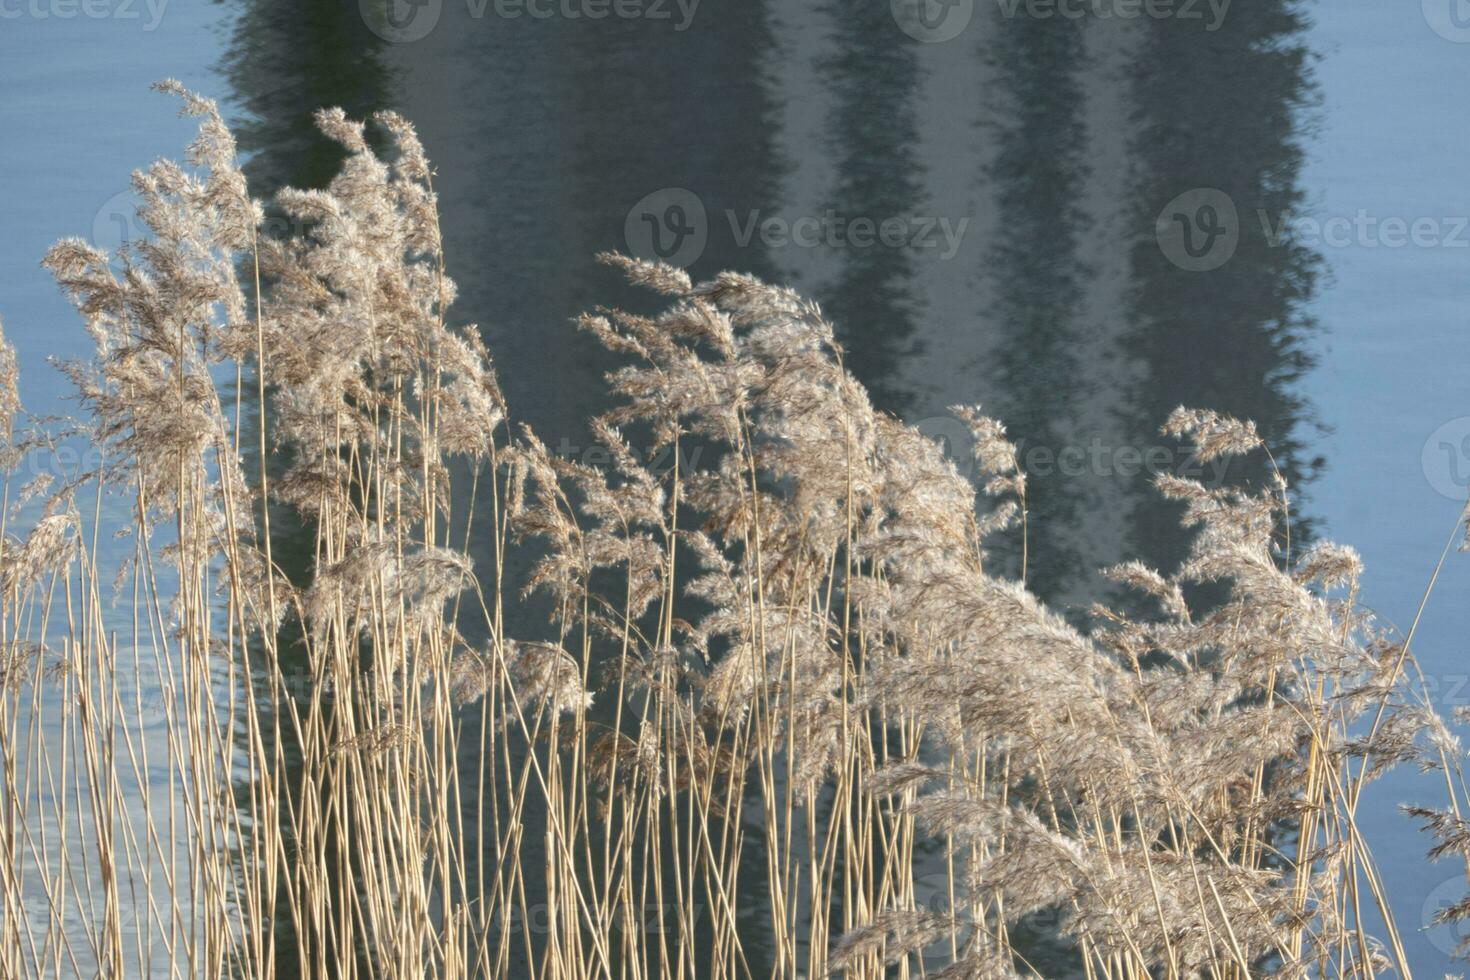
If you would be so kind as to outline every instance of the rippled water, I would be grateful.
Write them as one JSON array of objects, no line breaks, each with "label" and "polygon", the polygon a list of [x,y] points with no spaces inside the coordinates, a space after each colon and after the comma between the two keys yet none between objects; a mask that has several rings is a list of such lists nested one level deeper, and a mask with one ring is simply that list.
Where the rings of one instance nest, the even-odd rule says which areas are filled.
[{"label": "rippled water", "polygon": [[[961,438],[944,406],[978,401],[1009,424],[1032,475],[1030,584],[1079,618],[1100,587],[1093,568],[1135,555],[1168,566],[1182,553],[1173,513],[1154,502],[1148,476],[1188,464],[1155,430],[1176,403],[1211,407],[1255,419],[1298,489],[1299,538],[1323,534],[1358,546],[1367,562],[1366,600],[1386,618],[1407,625],[1470,480],[1470,341],[1463,326],[1470,248],[1465,84],[1470,78],[1470,22],[1456,0],[1390,5],[1379,0],[1188,2],[966,0],[909,11],[904,0],[814,4],[765,0],[533,0],[237,1],[220,3],[0,1],[0,174],[0,316],[21,352],[26,398],[36,410],[55,410],[62,390],[42,359],[83,352],[86,338],[36,262],[52,239],[73,233],[112,245],[130,235],[126,172],[182,146],[190,130],[146,84],[169,73],[231,105],[257,193],[323,182],[339,159],[310,126],[310,111],[334,103],[357,115],[390,106],[414,119],[436,164],[460,319],[481,324],[514,410],[552,445],[576,453],[589,442],[583,422],[602,403],[603,354],[568,321],[598,303],[638,303],[592,255],[612,248],[668,257],[703,275],[731,267],[793,284],[817,297],[840,327],[850,363],[881,404],[943,438]],[[1397,800],[1435,801],[1433,785],[1408,774],[1391,778],[1368,800],[1366,818],[1418,971],[1441,970],[1454,936],[1414,931],[1452,890],[1453,868],[1426,868],[1418,835],[1392,808]],[[1470,702],[1465,558],[1451,560],[1418,631],[1417,650],[1443,703]],[[1243,468],[1206,478],[1257,479]]]}]

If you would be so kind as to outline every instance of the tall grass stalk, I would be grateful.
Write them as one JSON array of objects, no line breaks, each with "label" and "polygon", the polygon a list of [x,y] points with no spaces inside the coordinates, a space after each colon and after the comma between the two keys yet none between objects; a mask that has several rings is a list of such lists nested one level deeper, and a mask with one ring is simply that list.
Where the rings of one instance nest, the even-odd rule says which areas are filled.
[{"label": "tall grass stalk", "polygon": [[[1152,611],[1098,610],[1084,635],[996,569],[987,543],[1025,530],[1025,476],[1000,424],[964,407],[982,490],[931,440],[873,407],[817,307],[793,293],[732,272],[696,285],[680,270],[612,255],[603,258],[667,300],[658,315],[596,311],[578,322],[624,364],[608,377],[619,406],[591,422],[608,465],[560,458],[509,414],[474,328],[455,327],[432,172],[410,124],[389,112],[374,118],[389,150],[380,158],[363,125],[332,109],[317,118],[347,160],[327,189],[283,192],[276,203],[308,231],[293,240],[268,239],[215,104],[164,82],[201,126],[183,166],[163,160],[133,178],[150,237],[110,255],[71,239],[45,257],[97,344],[94,358],[64,367],[86,409],[79,424],[30,419],[18,404],[14,351],[0,341],[0,764],[0,975],[614,978],[1037,976],[1040,951],[1098,978],[1409,975],[1381,877],[1355,819],[1363,785],[1390,764],[1431,754],[1445,772],[1450,811],[1419,811],[1441,835],[1440,853],[1468,854],[1459,748],[1405,681],[1414,660],[1357,606],[1358,557],[1328,544],[1291,552],[1285,481],[1254,491],[1159,478],[1196,533],[1190,559],[1169,575],[1132,563],[1107,572]],[[1265,451],[1250,424],[1181,408],[1164,426],[1201,460]],[[86,438],[102,461],[85,473],[17,485],[21,470],[64,438]],[[297,523],[310,546],[299,569],[272,550],[272,517]],[[542,594],[552,616],[542,636],[513,636],[520,602]],[[1190,586],[1211,583],[1224,598],[1204,609],[1185,601]],[[509,581],[517,548],[538,555],[526,581]]]}]

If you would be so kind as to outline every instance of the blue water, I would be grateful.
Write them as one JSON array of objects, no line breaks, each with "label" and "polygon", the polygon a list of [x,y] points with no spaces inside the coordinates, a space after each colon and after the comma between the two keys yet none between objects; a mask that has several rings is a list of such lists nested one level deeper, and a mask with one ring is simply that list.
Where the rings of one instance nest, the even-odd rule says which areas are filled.
[{"label": "blue water", "polygon": [[0,102],[0,170],[6,177],[0,225],[0,317],[22,360],[22,396],[30,410],[43,413],[64,410],[62,382],[44,366],[44,358],[85,355],[91,344],[72,308],[38,264],[45,251],[59,238],[73,236],[113,244],[123,236],[117,219],[128,217],[129,173],[161,156],[176,156],[195,128],[188,120],[177,119],[173,101],[146,91],[151,83],[171,74],[199,89],[219,89],[213,65],[220,49],[222,9],[209,4],[169,4],[156,24],[142,3],[131,6],[138,18],[30,16],[30,6],[11,3],[0,18],[0,80],[6,95]]},{"label": "blue water", "polygon": [[[1255,417],[1295,474],[1311,531],[1356,546],[1366,561],[1365,601],[1386,620],[1407,628],[1470,482],[1470,337],[1462,323],[1470,288],[1470,196],[1462,174],[1470,145],[1470,39],[1450,4],[1341,0],[1315,4],[1237,0],[1215,32],[1196,22],[1004,17],[1004,7],[982,1],[955,37],[928,44],[900,32],[886,1],[842,6],[702,0],[685,26],[676,4],[669,19],[504,18],[447,0],[421,37],[397,43],[368,28],[355,2],[167,3],[156,23],[144,3],[92,5],[113,15],[61,17],[67,0],[0,1],[0,318],[21,354],[24,398],[34,412],[65,411],[64,388],[44,360],[85,354],[86,334],[37,261],[55,238],[74,234],[112,246],[128,235],[126,174],[160,155],[177,155],[193,128],[146,85],[166,74],[222,99],[241,128],[257,190],[325,179],[335,159],[310,133],[306,113],[321,104],[400,109],[416,121],[437,167],[461,318],[482,324],[516,412],[570,452],[586,442],[582,419],[601,403],[601,354],[566,323],[577,311],[625,297],[593,252],[678,244],[697,275],[735,266],[813,292],[843,330],[856,369],[883,405],[945,437],[944,405],[977,401],[1005,419],[1032,454],[1038,530],[1033,585],[1066,610],[1082,610],[1098,584],[1088,570],[1136,552],[1165,564],[1179,552],[1125,448],[1158,448],[1151,433],[1173,402],[1193,401]],[[1395,810],[1398,801],[1439,802],[1433,780],[1401,772],[1372,790],[1362,812],[1417,973],[1444,971],[1455,936],[1420,928],[1463,884],[1453,866],[1426,867],[1423,840]],[[1469,556],[1451,555],[1420,623],[1414,645],[1441,707],[1470,702]],[[1176,241],[1153,233],[1177,202],[1202,235],[1204,191],[1222,191],[1236,212],[1231,257],[1214,270],[1180,268]],[[894,224],[895,245],[861,244],[862,232],[823,223],[829,212]],[[1284,219],[1296,236],[1272,241]]]},{"label": "blue water", "polygon": [[[1332,537],[1358,547],[1366,562],[1365,599],[1383,618],[1408,628],[1443,544],[1464,504],[1470,429],[1470,335],[1465,298],[1470,292],[1470,233],[1436,247],[1351,245],[1323,250],[1334,280],[1314,305],[1327,330],[1320,367],[1306,378],[1305,387],[1334,431],[1319,443],[1330,464],[1309,501]],[[1470,107],[1459,90],[1470,69],[1470,37],[1453,42],[1428,29],[1417,6],[1337,1],[1319,9],[1311,41],[1322,56],[1318,69],[1324,100],[1321,132],[1313,142],[1306,174],[1316,210],[1325,215],[1430,218],[1451,230],[1470,214],[1470,193],[1460,164],[1470,152]],[[1431,913],[1464,892],[1464,876],[1450,865],[1425,867],[1421,837],[1403,830],[1392,810],[1397,800],[1442,803],[1431,780],[1402,772],[1388,777],[1368,799],[1365,820],[1404,932],[1420,927]],[[1445,708],[1470,704],[1470,555],[1451,554],[1426,608],[1413,645],[1440,702]],[[1464,936],[1444,927],[1409,937],[1413,967],[1424,974],[1449,968],[1443,954]]]}]

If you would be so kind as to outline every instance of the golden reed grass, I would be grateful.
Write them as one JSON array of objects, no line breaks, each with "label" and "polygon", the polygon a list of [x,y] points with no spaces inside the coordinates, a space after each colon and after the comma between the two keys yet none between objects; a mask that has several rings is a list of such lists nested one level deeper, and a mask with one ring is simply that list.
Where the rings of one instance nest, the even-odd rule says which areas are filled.
[{"label": "golden reed grass", "polygon": [[[619,406],[592,423],[608,465],[566,460],[512,425],[476,330],[454,327],[431,168],[409,123],[381,113],[386,160],[339,110],[318,117],[347,160],[329,188],[279,195],[304,235],[269,241],[215,104],[164,82],[201,126],[183,165],[163,161],[134,176],[148,238],[109,256],[78,240],[59,242],[44,260],[85,320],[96,356],[64,367],[87,411],[78,424],[32,419],[19,406],[14,352],[0,340],[0,521],[0,976],[609,977],[1031,977],[1055,968],[1094,978],[1409,975],[1391,908],[1355,816],[1363,786],[1389,765],[1411,759],[1444,772],[1449,809],[1417,812],[1439,836],[1435,856],[1467,854],[1461,750],[1415,690],[1408,644],[1379,633],[1356,602],[1359,561],[1347,548],[1292,546],[1284,481],[1253,492],[1160,478],[1195,533],[1191,558],[1171,575],[1132,563],[1108,572],[1152,611],[1095,610],[1096,628],[1084,635],[990,566],[986,541],[1024,533],[1025,477],[1000,425],[966,408],[985,500],[936,443],[871,406],[817,307],[793,293],[729,272],[699,285],[671,267],[605,256],[667,302],[656,316],[600,311],[579,322],[625,365],[608,376]],[[1203,460],[1264,450],[1250,424],[1181,409],[1165,425]],[[101,461],[80,475],[18,483],[22,466],[67,438],[87,438]],[[541,638],[507,636],[507,611],[533,592],[552,614]],[[272,550],[271,524],[289,518],[311,544],[294,574]],[[1185,595],[1195,583],[1217,584],[1222,600],[1197,610]],[[526,581],[508,581],[516,546],[538,555]]]}]

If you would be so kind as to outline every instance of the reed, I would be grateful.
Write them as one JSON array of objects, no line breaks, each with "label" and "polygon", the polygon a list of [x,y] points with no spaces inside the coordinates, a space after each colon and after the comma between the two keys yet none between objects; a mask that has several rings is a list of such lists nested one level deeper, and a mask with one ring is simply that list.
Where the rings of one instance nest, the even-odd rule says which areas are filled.
[{"label": "reed", "polygon": [[[1190,558],[1169,575],[1134,563],[1107,572],[1152,607],[1143,615],[1099,607],[1083,634],[991,566],[987,543],[1025,531],[1026,480],[1001,425],[966,407],[981,491],[932,440],[874,408],[815,304],[733,272],[696,285],[678,268],[603,256],[666,301],[654,316],[602,310],[578,321],[624,364],[608,377],[619,406],[591,422],[608,465],[559,458],[509,414],[475,329],[454,324],[431,168],[410,124],[389,112],[375,117],[387,155],[337,109],[317,116],[347,160],[327,189],[283,192],[277,202],[306,232],[268,240],[215,104],[166,82],[201,127],[183,165],[162,161],[133,176],[149,238],[111,255],[63,240],[45,258],[97,344],[93,359],[64,367],[87,411],[75,424],[29,418],[18,404],[14,351],[0,339],[0,786],[0,976],[610,977],[1030,977],[1061,968],[1094,978],[1410,975],[1380,875],[1355,819],[1362,787],[1390,765],[1414,759],[1444,769],[1450,809],[1417,811],[1441,837],[1435,854],[1468,855],[1460,749],[1415,689],[1410,639],[1385,636],[1356,603],[1360,562],[1348,548],[1292,546],[1285,481],[1250,492],[1161,477],[1195,534]],[[1181,408],[1163,426],[1203,460],[1266,451],[1250,424]],[[67,438],[86,439],[101,460],[81,474],[18,484],[24,466]],[[509,613],[534,592],[552,615],[542,636],[508,635]],[[310,546],[299,570],[272,551],[272,525],[290,520]],[[1192,609],[1186,590],[1208,582],[1223,599]],[[509,555],[537,556],[522,582]]]}]

